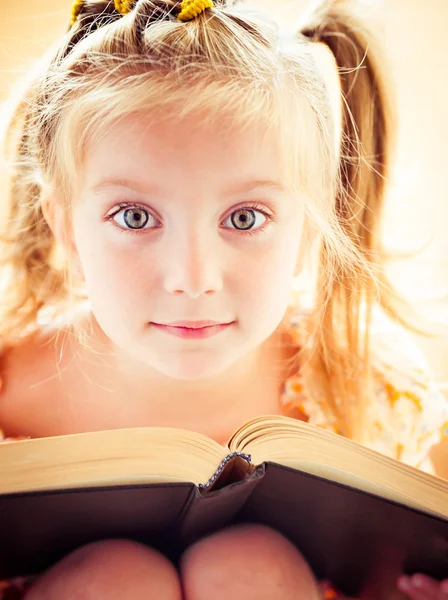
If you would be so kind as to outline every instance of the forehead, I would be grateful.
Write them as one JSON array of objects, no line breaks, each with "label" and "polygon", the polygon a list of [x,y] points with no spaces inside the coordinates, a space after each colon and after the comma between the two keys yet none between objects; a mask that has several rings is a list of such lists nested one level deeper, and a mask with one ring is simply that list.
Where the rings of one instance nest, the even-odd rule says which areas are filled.
[{"label": "forehead", "polygon": [[166,179],[167,173],[174,181],[179,177],[191,176],[195,173],[206,179],[212,173],[214,178],[236,179],[241,172],[258,177],[271,175],[280,178],[287,177],[280,136],[262,121],[244,124],[233,123],[228,119],[221,119],[217,116],[179,119],[171,118],[156,121],[148,115],[131,115],[114,124],[85,149],[83,170],[88,184],[100,174],[127,178],[135,174],[162,174]]},{"label": "forehead", "polygon": [[206,115],[202,119],[199,115],[181,119],[174,117],[156,120],[147,114],[130,115],[107,127],[95,141],[88,144],[85,158],[96,158],[98,154],[103,154],[105,149],[111,148],[124,155],[129,153],[138,154],[141,148],[152,154],[157,154],[162,151],[183,152],[188,149],[191,153],[196,147],[200,151],[215,151],[220,147],[222,153],[236,149],[242,149],[259,152],[265,149],[269,149],[274,145],[279,145],[278,135],[265,121],[257,120],[243,124],[233,122],[228,118],[221,118],[217,115]]}]

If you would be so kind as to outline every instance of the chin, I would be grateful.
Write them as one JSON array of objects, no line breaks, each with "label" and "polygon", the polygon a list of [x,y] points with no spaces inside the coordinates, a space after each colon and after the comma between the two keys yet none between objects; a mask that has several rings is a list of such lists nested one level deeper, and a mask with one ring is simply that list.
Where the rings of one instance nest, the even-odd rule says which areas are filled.
[{"label": "chin", "polygon": [[171,356],[168,360],[163,362],[159,359],[156,364],[152,364],[152,367],[167,377],[180,381],[191,382],[198,382],[218,376],[224,372],[232,365],[234,361],[232,361],[215,358],[209,352],[207,356],[192,355],[188,357],[177,357]]}]

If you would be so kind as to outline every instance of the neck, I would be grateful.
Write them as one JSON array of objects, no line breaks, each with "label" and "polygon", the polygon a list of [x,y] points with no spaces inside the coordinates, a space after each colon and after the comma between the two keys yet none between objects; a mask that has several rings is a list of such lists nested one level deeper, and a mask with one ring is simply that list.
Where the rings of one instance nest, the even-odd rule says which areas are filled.
[{"label": "neck", "polygon": [[[291,348],[287,346],[285,333],[276,332],[260,347],[229,368],[215,376],[204,380],[191,382],[169,378],[147,365],[126,356],[105,336],[94,319],[90,319],[89,326],[88,347],[80,349],[77,354],[89,371],[89,377],[103,387],[106,380],[113,389],[110,410],[114,401],[122,403],[126,398],[126,405],[118,408],[121,415],[125,410],[127,423],[135,414],[135,420],[143,425],[171,427],[193,430],[203,434],[221,443],[225,443],[232,433],[245,421],[263,414],[281,414],[280,396],[282,387],[287,374],[287,361],[291,356]],[[95,357],[92,361],[92,349]]]}]

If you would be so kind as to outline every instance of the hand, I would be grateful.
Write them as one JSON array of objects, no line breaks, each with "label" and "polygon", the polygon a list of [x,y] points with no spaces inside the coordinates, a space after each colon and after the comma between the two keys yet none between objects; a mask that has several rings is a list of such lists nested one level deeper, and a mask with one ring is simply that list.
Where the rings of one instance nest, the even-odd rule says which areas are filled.
[{"label": "hand", "polygon": [[440,582],[422,574],[416,574],[411,576],[401,576],[396,583],[399,590],[412,600],[448,600],[448,578]]}]

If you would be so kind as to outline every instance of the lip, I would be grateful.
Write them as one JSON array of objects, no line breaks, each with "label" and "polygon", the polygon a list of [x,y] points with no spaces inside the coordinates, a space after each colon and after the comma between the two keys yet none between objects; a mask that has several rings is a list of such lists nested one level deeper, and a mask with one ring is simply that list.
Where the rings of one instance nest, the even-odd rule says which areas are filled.
[{"label": "lip", "polygon": [[171,335],[185,339],[206,339],[214,336],[223,331],[232,325],[232,323],[221,324],[198,327],[188,327],[167,325],[163,325],[152,322],[152,326]]},{"label": "lip", "polygon": [[192,329],[198,329],[211,326],[216,326],[229,324],[210,320],[195,320],[197,321],[191,320],[192,321],[184,320],[180,320],[178,321],[161,324],[160,325],[171,327],[182,327]]}]

